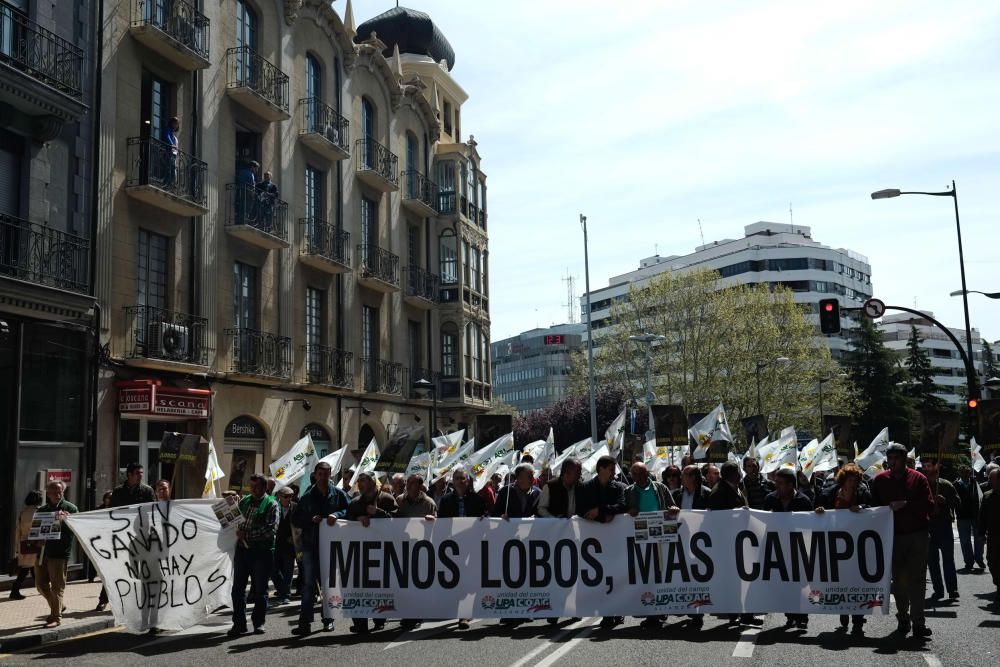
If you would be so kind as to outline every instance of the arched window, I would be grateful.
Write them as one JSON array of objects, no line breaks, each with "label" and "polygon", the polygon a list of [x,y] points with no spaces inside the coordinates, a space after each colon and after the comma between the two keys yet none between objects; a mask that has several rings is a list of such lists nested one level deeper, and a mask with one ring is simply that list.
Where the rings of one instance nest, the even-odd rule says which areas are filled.
[{"label": "arched window", "polygon": [[254,59],[255,53],[258,49],[258,16],[246,0],[237,0],[236,13],[236,44],[238,48],[235,66],[236,70],[235,74],[237,81],[240,85],[257,88],[258,84],[257,78],[260,74],[256,70]]},{"label": "arched window", "polygon": [[440,274],[442,284],[454,284],[458,282],[457,259],[457,237],[453,230],[447,229],[441,233],[439,240]]},{"label": "arched window", "polygon": [[322,99],[323,95],[322,87],[323,81],[322,67],[316,57],[311,54],[306,54],[306,97]]},{"label": "arched window", "polygon": [[363,169],[370,170],[376,169],[376,159],[377,153],[375,144],[377,135],[376,124],[376,111],[372,102],[367,97],[363,97],[361,104],[361,128],[363,151],[362,149]]},{"label": "arched window", "polygon": [[458,336],[457,327],[453,324],[444,324],[441,330],[441,368],[442,376],[448,378],[458,377]]}]

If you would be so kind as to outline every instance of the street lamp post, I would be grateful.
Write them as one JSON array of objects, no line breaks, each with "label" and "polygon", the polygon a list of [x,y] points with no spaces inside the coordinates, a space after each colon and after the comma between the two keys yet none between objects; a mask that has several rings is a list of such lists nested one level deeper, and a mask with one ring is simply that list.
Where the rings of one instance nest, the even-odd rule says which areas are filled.
[{"label": "street lamp post", "polygon": [[778,357],[772,361],[760,361],[756,362],[756,383],[757,405],[757,414],[762,416],[761,386],[760,381],[761,371],[772,364],[778,364],[782,365],[790,363],[790,359],[786,357]]},{"label": "street lamp post", "polygon": [[[973,359],[973,351],[971,327],[968,300],[969,291],[967,287],[964,260],[964,254],[957,197],[957,188],[953,179],[951,190],[939,192],[909,191],[902,191],[898,189],[886,189],[871,193],[872,200],[892,198],[902,195],[912,194],[942,197],[951,197],[953,202],[957,235],[961,281],[961,288],[960,292],[963,298],[967,355],[971,363]],[[973,368],[967,368],[968,399],[978,398],[978,382]]]},{"label": "street lamp post", "polygon": [[587,345],[590,406],[591,441],[597,442],[597,417],[596,404],[595,381],[593,361],[593,340],[590,283],[589,282],[589,257],[587,227],[587,217],[580,213],[580,222],[583,230],[585,258],[585,282],[587,313],[587,325],[588,341]]},{"label": "street lamp post", "polygon": [[656,397],[652,389],[652,344],[666,340],[665,336],[648,333],[629,336],[629,340],[636,343],[645,345],[646,394],[645,399],[647,404],[648,416],[648,425],[646,433],[646,442],[652,440],[655,436],[652,407]]},{"label": "street lamp post", "polygon": [[979,294],[985,296],[990,299],[1000,299],[1000,292],[986,292],[975,290],[957,290],[950,293],[951,297],[967,294]]},{"label": "street lamp post", "polygon": [[429,392],[432,399],[432,404],[430,414],[430,439],[428,442],[428,448],[433,440],[435,430],[437,426],[437,387],[435,383],[425,378],[421,378],[413,382],[412,388],[422,397],[425,398]]},{"label": "street lamp post", "polygon": [[847,373],[838,373],[838,374],[818,379],[819,389],[819,401],[820,423],[820,429],[823,430],[824,414],[823,389],[823,384],[836,378],[842,378],[847,377]]}]

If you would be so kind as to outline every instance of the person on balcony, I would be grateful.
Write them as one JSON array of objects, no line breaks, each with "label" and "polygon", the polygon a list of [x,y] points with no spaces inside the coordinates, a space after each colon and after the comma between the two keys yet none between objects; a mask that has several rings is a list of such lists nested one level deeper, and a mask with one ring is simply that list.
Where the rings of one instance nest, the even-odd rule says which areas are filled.
[{"label": "person on balcony", "polygon": [[235,207],[235,223],[239,225],[247,224],[248,219],[254,219],[256,212],[256,180],[260,165],[254,160],[241,160],[237,165],[235,190],[233,194]]},{"label": "person on balcony", "polygon": [[257,200],[261,215],[260,219],[262,226],[262,230],[270,232],[274,230],[274,214],[276,202],[279,196],[279,190],[276,184],[272,180],[272,173],[269,171],[264,171],[262,180],[256,184]]},{"label": "person on balcony", "polygon": [[173,116],[168,121],[167,126],[164,131],[164,142],[166,146],[164,157],[166,163],[164,187],[169,190],[173,189],[176,184],[177,170],[177,164],[179,152],[179,140],[180,122],[178,116]]}]

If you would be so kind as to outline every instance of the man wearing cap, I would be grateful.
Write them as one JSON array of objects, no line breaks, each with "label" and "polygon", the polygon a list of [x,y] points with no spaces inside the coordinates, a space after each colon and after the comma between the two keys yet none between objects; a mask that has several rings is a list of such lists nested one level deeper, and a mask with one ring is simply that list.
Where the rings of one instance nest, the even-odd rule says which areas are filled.
[{"label": "man wearing cap", "polygon": [[871,486],[874,506],[889,506],[893,513],[894,535],[892,559],[892,589],[897,609],[897,634],[904,635],[912,629],[914,638],[928,639],[932,633],[926,625],[924,610],[925,586],[925,575],[927,568],[930,514],[934,506],[934,500],[926,476],[907,466],[907,450],[901,443],[891,443],[886,450],[886,464],[888,469],[876,475]]},{"label": "man wearing cap", "polygon": [[[796,474],[794,470],[786,468],[781,468],[776,472],[774,485],[776,489],[765,497],[762,510],[773,512],[812,512],[814,503],[804,494],[796,488]],[[786,627],[804,629],[808,628],[808,614],[792,613],[786,613]]]},{"label": "man wearing cap", "polygon": [[[302,554],[302,568],[301,605],[298,624],[292,631],[295,636],[303,637],[311,634],[311,623],[313,619],[316,586],[320,581],[319,538],[319,524],[324,521],[330,526],[336,526],[336,520],[346,518],[349,504],[347,496],[331,482],[332,468],[328,462],[318,462],[315,467],[313,474],[315,481],[304,493],[293,511],[291,520],[293,525],[301,530]],[[333,621],[325,616],[324,610],[323,629],[328,632],[333,626]]]}]

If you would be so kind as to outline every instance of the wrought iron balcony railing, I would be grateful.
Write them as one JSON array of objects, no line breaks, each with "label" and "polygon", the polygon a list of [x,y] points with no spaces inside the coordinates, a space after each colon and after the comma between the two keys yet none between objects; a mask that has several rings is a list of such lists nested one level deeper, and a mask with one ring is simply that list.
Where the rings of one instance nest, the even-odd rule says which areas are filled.
[{"label": "wrought iron balcony railing", "polygon": [[406,296],[417,297],[433,302],[437,302],[440,283],[440,278],[436,275],[422,268],[410,266],[406,270]]},{"label": "wrought iron balcony railing", "polygon": [[418,171],[414,170],[408,170],[403,172],[403,195],[404,199],[417,200],[422,202],[432,209],[437,210],[439,194],[438,196],[438,185]]},{"label": "wrought iron balcony railing", "polygon": [[334,108],[324,103],[319,98],[300,98],[299,103],[302,113],[302,124],[300,134],[318,134],[345,151],[349,151],[349,121],[338,113]]},{"label": "wrought iron balcony railing", "polygon": [[231,183],[226,185],[227,203],[226,226],[248,226],[285,241],[288,235],[287,221],[288,213],[288,203],[271,194],[257,190],[253,185]]},{"label": "wrought iron balcony railing", "polygon": [[203,207],[206,199],[205,181],[207,172],[206,163],[167,143],[154,138],[130,137],[127,141],[127,159],[128,169],[126,186],[152,186]]},{"label": "wrought iron balcony railing", "polygon": [[124,308],[129,328],[127,358],[136,358],[159,359],[201,365],[207,365],[207,350],[205,346],[205,335],[207,328],[207,318],[171,311],[151,306],[139,305]]},{"label": "wrought iron balcony railing", "polygon": [[356,152],[358,160],[358,171],[375,171],[381,178],[398,187],[398,157],[387,148],[370,136],[356,140]]},{"label": "wrought iron balcony railing", "polygon": [[209,60],[210,22],[197,8],[193,3],[186,0],[132,0],[132,24],[136,26],[146,25],[154,27],[206,60]]},{"label": "wrought iron balcony railing", "polygon": [[402,387],[403,366],[399,363],[373,358],[363,358],[362,362],[364,377],[364,391],[371,393],[394,394],[400,394]]},{"label": "wrought iron balcony railing", "polygon": [[357,250],[360,260],[360,267],[362,274],[366,277],[370,277],[398,287],[400,279],[399,257],[392,253],[378,246],[372,245],[358,245]]},{"label": "wrought iron balcony railing", "polygon": [[334,225],[319,218],[301,218],[299,224],[301,229],[302,247],[302,253],[308,255],[315,255],[344,265],[349,267],[351,259],[350,254],[350,233],[339,229]]},{"label": "wrought iron balcony railing", "polygon": [[6,3],[0,3],[0,62],[25,74],[74,98],[82,98],[82,76],[84,57],[82,49],[35,23]]},{"label": "wrought iron balcony railing", "polygon": [[322,345],[306,345],[301,348],[305,356],[306,371],[306,378],[309,383],[352,389],[354,385],[353,354],[350,352]]},{"label": "wrought iron balcony railing", "polygon": [[0,213],[0,274],[40,285],[87,294],[89,287],[88,275],[89,241],[81,237]]},{"label": "wrought iron balcony railing", "polygon": [[223,333],[232,338],[231,357],[231,370],[236,373],[288,379],[291,371],[291,338],[249,328],[227,329]]},{"label": "wrought iron balcony railing", "polygon": [[287,113],[289,108],[289,77],[277,67],[262,57],[248,46],[229,48],[227,52],[228,70],[227,84],[229,88],[247,88],[269,103]]}]

